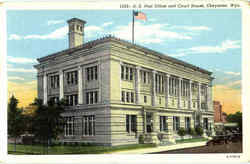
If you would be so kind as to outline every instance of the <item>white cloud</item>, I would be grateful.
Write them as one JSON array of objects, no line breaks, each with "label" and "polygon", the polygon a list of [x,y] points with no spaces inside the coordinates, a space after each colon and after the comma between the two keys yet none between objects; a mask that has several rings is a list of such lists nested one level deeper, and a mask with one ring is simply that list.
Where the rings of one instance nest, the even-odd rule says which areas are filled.
[{"label": "white cloud", "polygon": [[220,45],[212,46],[201,46],[193,47],[186,49],[181,49],[176,52],[179,52],[175,55],[178,56],[180,54],[182,54],[182,56],[185,56],[189,54],[207,54],[220,53],[218,54],[223,53],[229,50],[230,49],[237,49],[241,47],[240,45],[240,41],[238,40],[224,40]]},{"label": "white cloud", "polygon": [[61,24],[65,22],[64,20],[50,20],[47,22],[48,26],[57,24]]},{"label": "white cloud", "polygon": [[34,59],[29,58],[17,57],[7,56],[7,61],[11,63],[28,64],[26,63],[36,63],[38,62]]},{"label": "white cloud", "polygon": [[235,72],[227,71],[229,72],[224,72],[224,73],[235,76],[240,76],[242,74],[239,72]]},{"label": "white cloud", "polygon": [[31,69],[19,68],[8,68],[7,71],[12,72],[26,73],[35,73],[38,72],[34,69]]},{"label": "white cloud", "polygon": [[89,26],[85,27],[84,31],[85,30],[86,37],[92,37],[96,35],[96,34],[104,31],[103,28],[97,26],[91,25],[93,26]]},{"label": "white cloud", "polygon": [[23,38],[19,35],[15,34],[11,34],[8,39],[9,40],[21,40]]},{"label": "white cloud", "polygon": [[211,31],[212,29],[206,26],[173,26],[169,28],[174,29],[181,29],[191,31]]},{"label": "white cloud", "polygon": [[8,76],[8,80],[23,80],[21,81],[26,80],[24,78],[15,76]]},{"label": "white cloud", "polygon": [[23,68],[17,68],[12,66],[14,65],[7,65],[8,68],[7,69],[8,72],[12,72],[27,73],[36,73],[37,71],[37,70],[33,68],[29,69]]},{"label": "white cloud", "polygon": [[[146,25],[142,23],[138,22],[135,22],[135,41],[142,43],[148,44],[153,43],[161,43],[167,40],[190,40],[193,38],[192,37],[183,33],[170,31],[167,30],[167,24],[154,24]],[[127,40],[131,40],[132,36],[132,23],[127,24],[129,25],[119,26],[115,27],[112,33],[114,35],[117,37]]]},{"label": "white cloud", "polygon": [[104,27],[105,27],[109,26],[113,24],[113,22],[106,22],[101,25]]},{"label": "white cloud", "polygon": [[48,34],[39,35],[35,34],[29,35],[24,36],[24,39],[43,39],[41,40],[48,39],[61,39],[65,37],[67,35],[68,31],[68,26],[64,26],[64,27],[59,28],[52,32]]}]

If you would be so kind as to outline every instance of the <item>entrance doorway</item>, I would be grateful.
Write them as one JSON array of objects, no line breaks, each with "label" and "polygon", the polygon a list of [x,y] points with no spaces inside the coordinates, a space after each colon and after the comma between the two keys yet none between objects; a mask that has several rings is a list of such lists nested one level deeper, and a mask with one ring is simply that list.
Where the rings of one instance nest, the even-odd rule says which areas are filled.
[{"label": "entrance doorway", "polygon": [[151,112],[147,112],[146,115],[146,133],[150,133],[153,132],[153,113]]}]

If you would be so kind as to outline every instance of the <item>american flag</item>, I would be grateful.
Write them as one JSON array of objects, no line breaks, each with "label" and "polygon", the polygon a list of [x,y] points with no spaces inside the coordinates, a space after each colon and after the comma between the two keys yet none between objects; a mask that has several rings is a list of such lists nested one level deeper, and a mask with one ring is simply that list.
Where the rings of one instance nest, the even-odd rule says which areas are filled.
[{"label": "american flag", "polygon": [[135,10],[134,15],[136,19],[137,19],[146,21],[147,19],[146,14],[145,14],[142,12],[136,12]]}]

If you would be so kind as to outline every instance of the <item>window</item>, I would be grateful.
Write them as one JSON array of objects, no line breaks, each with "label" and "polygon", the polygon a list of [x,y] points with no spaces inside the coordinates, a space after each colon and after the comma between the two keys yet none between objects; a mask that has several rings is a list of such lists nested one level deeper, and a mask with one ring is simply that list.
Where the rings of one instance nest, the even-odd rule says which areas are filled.
[{"label": "window", "polygon": [[66,73],[67,83],[69,85],[76,85],[78,82],[78,72],[76,71],[71,71],[73,72],[68,72]]},{"label": "window", "polygon": [[208,130],[208,118],[203,118],[203,128],[207,130]]},{"label": "window", "polygon": [[178,77],[173,77],[172,75],[169,79],[169,94],[170,96],[174,96],[177,97],[178,95],[178,89],[179,85],[178,81],[180,81],[176,78]]},{"label": "window", "polygon": [[126,102],[130,102],[130,93],[128,92],[126,92]]},{"label": "window", "polygon": [[135,96],[134,92],[132,92],[122,91],[121,94],[121,100],[122,102],[133,103],[135,102]]},{"label": "window", "polygon": [[143,71],[143,83],[147,83],[146,79],[147,75],[147,72]]},{"label": "window", "polygon": [[126,115],[126,129],[127,133],[131,133],[132,132],[136,133],[137,131],[137,119],[136,115]]},{"label": "window", "polygon": [[87,92],[86,95],[86,104],[94,104],[98,103],[98,91],[90,91],[92,92]]},{"label": "window", "polygon": [[133,68],[130,68],[130,80],[133,80]]},{"label": "window", "polygon": [[193,102],[193,108],[196,108],[196,104],[197,103]]},{"label": "window", "polygon": [[181,81],[181,96],[186,97],[190,96],[189,95],[189,81],[184,79],[184,80]]},{"label": "window", "polygon": [[131,92],[131,103],[134,103],[134,94],[135,93]]},{"label": "window", "polygon": [[132,81],[134,78],[134,69],[131,67],[126,66],[122,65],[121,66],[121,79],[124,80],[128,80]]},{"label": "window", "polygon": [[98,78],[98,73],[97,66],[92,66],[94,67],[90,67],[86,68],[87,80],[88,81],[97,80]]},{"label": "window", "polygon": [[95,116],[93,115],[89,115],[87,116],[83,116],[82,119],[82,135],[85,136],[95,136]]},{"label": "window", "polygon": [[64,135],[67,136],[73,136],[74,134],[74,117],[67,117],[63,118],[65,119],[64,131]]},{"label": "window", "polygon": [[121,79],[124,79],[124,66],[121,66]]},{"label": "window", "polygon": [[168,119],[167,116],[160,116],[160,131],[167,131],[168,130],[167,119]]},{"label": "window", "polygon": [[59,97],[52,97],[49,99],[55,103],[59,102]]},{"label": "window", "polygon": [[179,117],[173,116],[173,129],[174,131],[178,131],[180,127],[180,121]]},{"label": "window", "polygon": [[161,104],[161,96],[159,99],[159,104]]},{"label": "window", "polygon": [[69,106],[74,106],[78,104],[78,95],[76,94],[72,95],[66,95],[66,104]]},{"label": "window", "polygon": [[185,117],[185,129],[188,130],[190,129],[190,117]]},{"label": "window", "polygon": [[147,103],[147,96],[144,96],[144,103]]},{"label": "window", "polygon": [[50,76],[50,87],[53,89],[59,88],[59,75],[52,75],[54,76]]},{"label": "window", "polygon": [[122,95],[121,98],[122,102],[125,102],[125,91],[122,91]]},{"label": "window", "polygon": [[156,74],[155,77],[155,84],[156,92],[159,93],[163,93],[164,91],[164,80],[162,75]]}]

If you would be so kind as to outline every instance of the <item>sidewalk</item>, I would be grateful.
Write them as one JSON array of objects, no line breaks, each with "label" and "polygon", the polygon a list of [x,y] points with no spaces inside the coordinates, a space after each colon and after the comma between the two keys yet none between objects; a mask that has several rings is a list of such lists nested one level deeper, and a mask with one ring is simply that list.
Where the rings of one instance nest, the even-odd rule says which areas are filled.
[{"label": "sidewalk", "polygon": [[204,146],[206,145],[206,141],[203,141],[201,142],[185,143],[172,145],[164,146],[160,146],[153,148],[148,148],[133,150],[123,151],[115,152],[110,153],[112,154],[139,154],[154,153],[164,151],[174,150],[179,149],[195,147]]}]

